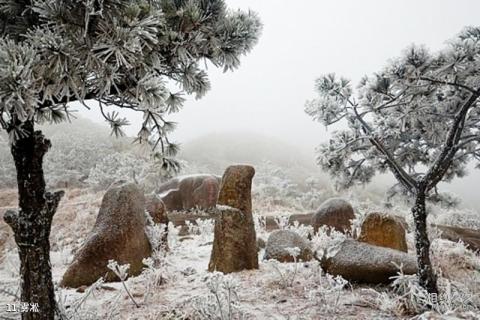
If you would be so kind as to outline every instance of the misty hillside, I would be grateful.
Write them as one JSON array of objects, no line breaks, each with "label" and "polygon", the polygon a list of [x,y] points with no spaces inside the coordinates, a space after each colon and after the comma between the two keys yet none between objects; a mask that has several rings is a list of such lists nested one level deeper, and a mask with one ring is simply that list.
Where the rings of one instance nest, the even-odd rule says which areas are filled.
[{"label": "misty hillside", "polygon": [[309,176],[320,174],[320,169],[315,165],[313,153],[295,146],[288,144],[280,139],[266,136],[261,134],[245,132],[231,132],[218,134],[214,133],[208,134],[181,144],[181,150],[179,157],[189,162],[194,162],[198,165],[202,165],[209,169],[214,173],[221,174],[226,167],[232,163],[246,163],[254,165],[259,165],[267,161],[272,163],[288,171],[298,179],[304,179]]}]

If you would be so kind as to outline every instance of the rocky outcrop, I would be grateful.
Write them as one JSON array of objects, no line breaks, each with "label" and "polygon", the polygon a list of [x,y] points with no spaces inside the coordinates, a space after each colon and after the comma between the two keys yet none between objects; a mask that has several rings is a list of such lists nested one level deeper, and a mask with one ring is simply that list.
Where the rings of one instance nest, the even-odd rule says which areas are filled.
[{"label": "rocky outcrop", "polygon": [[115,184],[105,194],[94,226],[83,245],[76,253],[72,263],[65,273],[60,285],[64,287],[71,287],[75,288],[94,283],[98,278],[106,276],[106,281],[115,281],[119,279],[106,267],[111,258],[121,264],[130,264],[129,275],[138,275],[143,267],[142,259],[151,256],[151,247],[145,232],[145,198],[142,191],[134,184],[125,184],[121,185]]},{"label": "rocky outcrop", "polygon": [[396,217],[380,213],[372,213],[367,215],[361,226],[361,231],[358,240],[367,243],[378,246],[385,247],[402,251],[407,253],[408,249],[406,239],[406,231],[402,222],[397,219]]},{"label": "rocky outcrop", "polygon": [[339,198],[331,198],[324,202],[319,208],[312,216],[311,224],[316,232],[319,228],[323,226],[327,226],[340,232],[345,233],[350,232],[351,228],[351,222],[355,217],[354,211],[351,205],[346,200]]},{"label": "rocky outcrop", "polygon": [[369,283],[374,284],[391,282],[390,277],[397,275],[398,270],[395,264],[401,266],[404,274],[415,274],[417,271],[417,264],[414,257],[400,251],[368,244],[350,239],[346,239],[335,247],[330,249],[328,256],[322,258],[321,266],[328,273],[334,275],[339,275],[350,281],[362,283]]},{"label": "rocky outcrop", "polygon": [[214,230],[214,240],[208,271],[219,271],[225,273],[235,272],[252,269],[258,269],[258,259],[256,237],[254,223],[252,215],[251,188],[252,181],[255,171],[253,167],[244,165],[231,166],[227,168],[222,179],[222,183],[219,196],[217,210],[217,217]]},{"label": "rocky outcrop", "polygon": [[192,175],[177,177],[163,184],[158,188],[157,193],[166,206],[167,211],[182,211],[191,209],[197,207],[204,209],[214,208],[217,202],[218,194],[221,180],[218,176],[206,174],[201,174],[197,175]]},{"label": "rocky outcrop", "polygon": [[462,241],[469,248],[474,251],[480,251],[480,230],[476,230],[472,229],[456,227],[443,225],[434,225],[432,226],[438,228],[441,232],[440,236],[441,238],[455,242]]},{"label": "rocky outcrop", "polygon": [[[310,261],[313,257],[313,253],[308,242],[299,235],[293,231],[287,230],[278,230],[271,233],[267,241],[266,249],[264,259],[274,259],[283,262],[306,261]],[[298,248],[298,256],[294,257],[288,249]]]}]

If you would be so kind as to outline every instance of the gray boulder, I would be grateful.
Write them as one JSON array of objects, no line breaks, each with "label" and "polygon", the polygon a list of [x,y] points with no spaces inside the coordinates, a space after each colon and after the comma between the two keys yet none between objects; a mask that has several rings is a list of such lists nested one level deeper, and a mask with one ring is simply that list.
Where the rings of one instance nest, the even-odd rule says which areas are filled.
[{"label": "gray boulder", "polygon": [[313,254],[311,249],[309,243],[294,231],[286,230],[279,230],[272,232],[268,239],[265,252],[264,259],[273,259],[277,260],[281,262],[294,262],[294,258],[288,250],[290,248],[298,248],[300,251],[297,260],[308,261],[313,258]]},{"label": "gray boulder", "polygon": [[417,264],[415,258],[401,251],[372,245],[350,239],[345,239],[344,241],[329,250],[330,252],[327,256],[322,258],[321,264],[323,269],[328,273],[334,275],[339,275],[350,281],[364,283],[369,283],[374,284],[391,282],[390,277],[397,275],[398,269],[395,265],[402,265],[403,274],[415,274],[417,271]]},{"label": "gray boulder", "polygon": [[165,204],[167,211],[182,211],[191,209],[197,207],[204,209],[214,208],[216,206],[221,182],[221,178],[217,176],[208,174],[199,174],[197,175],[190,175],[177,177],[163,184],[158,188],[157,192],[160,198]]},{"label": "gray boulder", "polygon": [[346,200],[339,198],[332,198],[325,201],[312,216],[311,224],[316,233],[321,226],[327,226],[343,233],[349,232],[351,228],[351,222],[355,217],[354,211],[351,205]]}]

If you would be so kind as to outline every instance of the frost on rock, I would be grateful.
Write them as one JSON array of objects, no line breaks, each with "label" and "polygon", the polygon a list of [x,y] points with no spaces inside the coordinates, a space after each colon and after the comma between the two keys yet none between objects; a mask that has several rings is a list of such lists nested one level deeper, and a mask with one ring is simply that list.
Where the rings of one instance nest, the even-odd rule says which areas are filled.
[{"label": "frost on rock", "polygon": [[334,253],[330,253],[329,257],[322,258],[322,266],[325,271],[333,275],[339,275],[350,281],[369,283],[387,283],[391,281],[391,277],[396,275],[399,270],[396,266],[402,266],[404,274],[415,274],[417,271],[417,264],[415,258],[403,252],[387,248],[375,246],[350,239],[346,239],[337,247]]},{"label": "frost on rock", "polygon": [[[274,259],[281,262],[308,261],[314,257],[309,243],[299,235],[293,231],[287,230],[278,230],[271,233],[267,241],[264,258],[265,260]],[[295,249],[296,255],[293,255],[291,250]]]},{"label": "frost on rock", "polygon": [[65,273],[61,283],[65,287],[77,287],[93,283],[99,278],[107,274],[106,280],[113,281],[117,278],[109,272],[107,268],[108,261],[112,259],[122,264],[130,264],[130,274],[135,275],[140,273],[143,267],[142,259],[150,256],[152,251],[150,243],[145,231],[145,198],[142,191],[135,184],[126,184],[110,188],[105,195],[94,226],[83,245],[76,254],[72,263]]},{"label": "frost on rock", "polygon": [[169,211],[176,211],[189,210],[194,208],[209,209],[213,208],[217,204],[217,200],[221,181],[221,178],[217,176],[209,174],[198,174],[194,175],[188,175],[176,177],[164,183],[157,188],[157,192]]},{"label": "frost on rock", "polygon": [[208,270],[227,273],[245,270],[258,269],[258,259],[256,239],[255,225],[252,213],[251,189],[252,181],[255,171],[251,166],[238,165],[228,167],[223,175],[221,188],[218,202],[220,206],[234,207],[232,208],[219,209],[219,213],[215,222],[213,247]]},{"label": "frost on rock", "polygon": [[311,223],[316,232],[321,226],[327,226],[338,231],[345,233],[349,232],[351,229],[352,221],[355,217],[354,211],[350,203],[343,199],[339,198],[331,198],[322,203],[316,212],[312,215]]}]

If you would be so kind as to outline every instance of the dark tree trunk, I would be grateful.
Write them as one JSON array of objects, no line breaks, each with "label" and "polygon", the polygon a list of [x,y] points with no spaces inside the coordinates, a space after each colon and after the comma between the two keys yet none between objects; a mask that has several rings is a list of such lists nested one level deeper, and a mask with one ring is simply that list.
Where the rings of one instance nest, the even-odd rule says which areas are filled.
[{"label": "dark tree trunk", "polygon": [[415,205],[412,210],[415,224],[415,242],[418,267],[419,284],[430,293],[438,293],[437,283],[437,279],[432,266],[430,258],[430,242],[428,237],[427,228],[426,196],[424,191],[419,191],[416,196]]},{"label": "dark tree trunk", "polygon": [[21,284],[22,289],[21,302],[32,304],[38,304],[38,311],[22,313],[22,320],[45,319],[54,319],[55,305],[55,300],[50,261],[50,245],[49,241],[52,219],[63,193],[62,191],[54,193],[47,193],[46,189],[43,171],[43,157],[51,146],[50,141],[45,139],[40,131],[34,131],[34,121],[27,121],[21,125],[24,133],[11,147],[11,152],[16,166],[19,200],[19,212],[9,211],[4,216],[5,221],[11,226],[19,252]]}]

